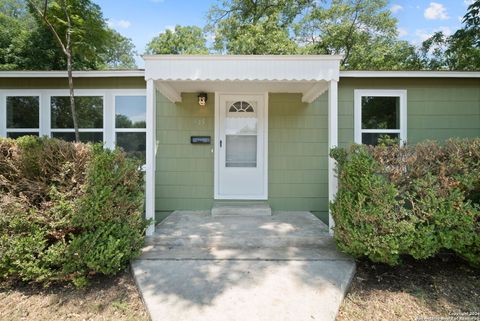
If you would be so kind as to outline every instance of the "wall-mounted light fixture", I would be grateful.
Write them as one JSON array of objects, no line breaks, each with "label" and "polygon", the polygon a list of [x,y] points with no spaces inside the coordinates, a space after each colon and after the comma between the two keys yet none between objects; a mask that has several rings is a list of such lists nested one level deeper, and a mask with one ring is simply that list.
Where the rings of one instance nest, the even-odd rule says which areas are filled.
[{"label": "wall-mounted light fixture", "polygon": [[198,102],[201,107],[207,106],[206,105],[208,99],[208,97],[207,93],[200,93],[198,96]]}]

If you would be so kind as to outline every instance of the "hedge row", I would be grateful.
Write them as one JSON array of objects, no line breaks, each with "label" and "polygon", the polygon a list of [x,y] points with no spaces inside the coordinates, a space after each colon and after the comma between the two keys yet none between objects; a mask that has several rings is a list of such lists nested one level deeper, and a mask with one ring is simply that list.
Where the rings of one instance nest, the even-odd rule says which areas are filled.
[{"label": "hedge row", "polygon": [[330,206],[336,223],[335,236],[338,245],[341,250],[356,257],[367,257],[373,261],[386,263],[393,265],[400,263],[402,256],[407,255],[419,259],[424,259],[435,255],[443,250],[451,250],[475,265],[480,265],[480,139],[462,140],[456,139],[440,144],[433,142],[426,142],[413,146],[401,147],[396,144],[373,147],[355,145],[348,149],[335,149],[330,153],[338,162],[339,189],[336,200]]},{"label": "hedge row", "polygon": [[99,146],[69,143],[54,139],[25,137],[17,140],[0,139],[0,279],[45,283],[60,281],[71,281],[80,286],[87,284],[89,276],[97,274],[113,275],[124,268],[132,257],[137,255],[143,244],[143,235],[146,225],[142,215],[143,199],[143,175],[135,161],[129,160],[120,150],[108,151]]}]

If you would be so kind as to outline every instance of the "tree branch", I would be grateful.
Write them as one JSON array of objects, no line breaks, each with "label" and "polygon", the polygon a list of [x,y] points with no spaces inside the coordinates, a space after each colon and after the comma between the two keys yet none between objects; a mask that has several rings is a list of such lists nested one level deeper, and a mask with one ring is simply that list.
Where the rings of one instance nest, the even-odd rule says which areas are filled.
[{"label": "tree branch", "polygon": [[351,38],[359,15],[360,8],[360,4],[361,0],[358,0],[355,7],[354,17],[351,24],[348,32],[345,38],[346,49],[345,56],[342,62],[342,66],[343,65],[347,62],[350,55],[351,50],[353,46]]},{"label": "tree branch", "polygon": [[28,2],[35,10],[39,16],[44,22],[51,31],[61,48],[63,52],[67,55],[68,53],[67,49],[61,38],[49,20],[47,16],[47,14],[48,0],[44,0],[44,8],[43,13],[41,9],[32,1],[34,0],[28,0]]}]

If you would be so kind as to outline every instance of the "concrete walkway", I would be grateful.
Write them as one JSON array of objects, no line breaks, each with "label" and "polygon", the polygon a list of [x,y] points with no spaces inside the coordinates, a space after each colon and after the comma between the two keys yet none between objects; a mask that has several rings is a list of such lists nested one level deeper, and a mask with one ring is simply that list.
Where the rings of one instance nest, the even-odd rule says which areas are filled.
[{"label": "concrete walkway", "polygon": [[159,225],[155,236],[149,239],[141,257],[132,263],[134,276],[151,317],[155,321],[273,321],[334,320],[354,273],[355,267],[353,260],[339,253],[328,233],[328,227],[309,212],[277,212],[268,217],[212,217],[208,211],[196,212],[175,212]]}]

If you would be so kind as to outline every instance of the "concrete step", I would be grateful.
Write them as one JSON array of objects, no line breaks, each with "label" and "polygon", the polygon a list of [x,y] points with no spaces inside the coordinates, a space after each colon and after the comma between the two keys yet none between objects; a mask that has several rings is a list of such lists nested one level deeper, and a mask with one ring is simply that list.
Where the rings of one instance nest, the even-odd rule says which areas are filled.
[{"label": "concrete step", "polygon": [[163,260],[256,260],[254,259],[265,260],[289,261],[291,260],[302,261],[339,260],[352,260],[349,257],[339,252],[336,247],[333,241],[327,243],[323,246],[307,247],[303,246],[299,247],[242,247],[238,248],[224,247],[197,247],[175,246],[149,245],[144,248],[139,260],[150,260],[154,259]]},{"label": "concrete step", "polygon": [[239,249],[247,247],[268,247],[273,248],[304,247],[320,247],[325,246],[331,243],[332,239],[330,235],[326,234],[314,236],[260,236],[253,237],[248,233],[237,233],[228,235],[189,235],[180,237],[176,236],[160,235],[153,237],[146,238],[146,245],[170,247],[188,247],[211,248],[221,247],[233,249]]},{"label": "concrete step", "polygon": [[267,202],[259,202],[241,201],[236,202],[216,202],[213,207],[211,211],[211,215],[215,217],[218,216],[244,216],[248,217],[255,216],[271,216],[272,212],[271,208]]}]

